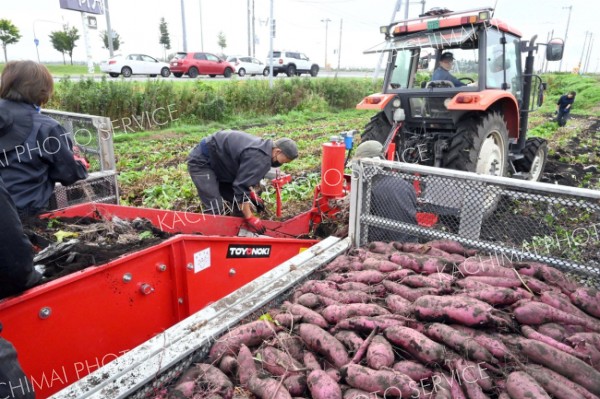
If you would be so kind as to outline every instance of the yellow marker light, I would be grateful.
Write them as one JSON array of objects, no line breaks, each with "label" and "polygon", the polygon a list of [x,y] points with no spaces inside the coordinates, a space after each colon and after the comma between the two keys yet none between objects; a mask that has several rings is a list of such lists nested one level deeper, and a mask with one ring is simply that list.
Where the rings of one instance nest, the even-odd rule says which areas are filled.
[{"label": "yellow marker light", "polygon": [[490,19],[490,16],[489,11],[483,11],[479,13],[479,20],[484,21]]},{"label": "yellow marker light", "polygon": [[385,34],[385,35],[389,34],[389,26],[385,25],[387,26],[380,26],[380,33]]}]

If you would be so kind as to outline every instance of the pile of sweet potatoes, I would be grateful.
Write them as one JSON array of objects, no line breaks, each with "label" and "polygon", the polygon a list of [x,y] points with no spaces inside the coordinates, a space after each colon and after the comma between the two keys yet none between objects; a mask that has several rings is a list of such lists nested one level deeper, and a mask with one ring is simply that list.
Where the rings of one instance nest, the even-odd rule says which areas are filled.
[{"label": "pile of sweet potatoes", "polygon": [[207,361],[192,367],[169,389],[168,398],[232,398],[234,394],[265,399],[283,399],[298,397],[319,399],[416,398],[513,398],[600,399],[600,291],[579,287],[559,271],[541,263],[516,263],[479,254],[452,241],[433,241],[425,244],[376,242],[338,257],[323,269],[318,278],[303,282],[280,307],[267,310],[260,319],[237,327],[218,339],[211,348]]}]

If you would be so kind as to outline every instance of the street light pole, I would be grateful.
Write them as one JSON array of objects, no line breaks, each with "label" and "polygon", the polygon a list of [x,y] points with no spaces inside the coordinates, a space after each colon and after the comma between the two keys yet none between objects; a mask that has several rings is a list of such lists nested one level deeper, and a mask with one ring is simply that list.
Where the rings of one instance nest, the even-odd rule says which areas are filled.
[{"label": "street light pole", "polygon": [[202,13],[202,8],[201,6],[202,0],[199,0],[199,4],[200,20],[200,29],[201,47],[201,51],[204,51],[203,42],[203,32]]},{"label": "street light pole", "polygon": [[186,32],[185,15],[184,0],[181,0],[181,11],[182,23],[183,43],[183,51],[187,53],[187,43]]},{"label": "street light pole", "polygon": [[37,60],[39,64],[40,63],[39,50],[39,41],[37,38],[35,28],[35,19],[33,22],[33,23],[34,43],[36,47]]},{"label": "street light pole", "polygon": [[104,8],[107,26],[107,36],[108,42],[109,54],[111,58],[114,56],[113,37],[110,20],[109,9],[108,0],[104,0]]},{"label": "street light pole", "polygon": [[591,33],[588,31],[585,32],[585,37],[582,49],[582,51],[578,66],[578,74],[582,74],[582,64],[586,46],[587,45],[588,37],[588,35]]},{"label": "street light pole", "polygon": [[331,19],[327,18],[325,19],[323,19],[320,21],[325,23],[325,60],[324,67],[326,70],[327,66],[327,52],[328,34],[328,23],[331,22]]},{"label": "street light pole", "polygon": [[[565,46],[567,41],[570,21],[571,13],[573,7],[572,5],[567,7],[561,7],[564,9],[569,9],[569,11],[566,29],[565,34],[564,40],[563,42]],[[561,58],[558,71],[561,72],[562,68],[562,58]]]}]

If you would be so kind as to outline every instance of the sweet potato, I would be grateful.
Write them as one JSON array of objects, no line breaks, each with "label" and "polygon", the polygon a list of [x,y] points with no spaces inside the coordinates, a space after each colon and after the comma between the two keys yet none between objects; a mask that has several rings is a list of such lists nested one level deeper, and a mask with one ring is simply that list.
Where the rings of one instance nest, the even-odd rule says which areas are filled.
[{"label": "sweet potato", "polygon": [[576,333],[567,337],[566,340],[568,342],[572,345],[575,346],[581,342],[585,342],[589,343],[593,345],[600,351],[600,333]]},{"label": "sweet potato", "polygon": [[280,349],[287,353],[296,360],[301,362],[303,359],[303,355],[304,349],[303,344],[301,338],[295,335],[291,335],[286,332],[278,332],[276,336],[275,345]]},{"label": "sweet potato", "polygon": [[341,291],[362,291],[367,293],[371,295],[380,296],[385,296],[386,292],[385,288],[381,284],[373,285],[357,282],[346,282],[338,284],[338,289]]},{"label": "sweet potato", "polygon": [[361,282],[367,284],[375,284],[379,283],[385,279],[386,275],[376,270],[362,270],[360,271],[355,271],[344,273],[337,273],[331,274],[326,277],[326,280],[336,282],[334,283],[355,282]]},{"label": "sweet potato", "polygon": [[426,243],[425,245],[431,246],[431,247],[440,249],[446,252],[451,253],[468,256],[473,256],[477,254],[477,250],[468,249],[463,246],[459,243],[455,241],[447,240],[434,240]]},{"label": "sweet potato", "polygon": [[392,369],[406,375],[415,381],[419,381],[424,380],[429,378],[434,374],[433,370],[428,368],[420,363],[414,361],[408,360],[404,360],[397,362],[393,365]]},{"label": "sweet potato", "polygon": [[391,326],[404,325],[406,320],[390,317],[390,315],[383,315],[374,317],[360,316],[349,318],[338,323],[335,328],[337,330],[351,330],[365,332],[369,332],[378,327],[382,331]]},{"label": "sweet potato", "polygon": [[264,378],[262,379],[254,375],[249,380],[247,388],[256,396],[261,399],[292,399],[290,394],[283,385],[283,384],[276,380],[271,378]]},{"label": "sweet potato", "polygon": [[313,293],[322,295],[322,292],[328,292],[328,290],[333,290],[337,291],[338,287],[336,283],[332,281],[324,280],[307,280],[300,286],[296,290],[296,292],[305,293]]},{"label": "sweet potato", "polygon": [[391,345],[382,335],[376,335],[373,339],[367,350],[366,358],[368,367],[377,370],[391,367],[394,363],[394,353]]},{"label": "sweet potato", "polygon": [[443,383],[447,390],[448,388],[451,395],[451,399],[467,399],[461,387],[461,383],[454,378],[445,371],[440,373],[443,379]]},{"label": "sweet potato", "polygon": [[513,288],[520,287],[522,284],[521,280],[515,277],[506,277],[484,276],[468,276],[463,280],[470,281],[474,281],[490,285],[494,287]]},{"label": "sweet potato", "polygon": [[455,283],[457,286],[466,290],[476,290],[487,289],[493,286],[490,285],[479,281],[476,281],[471,279],[463,278],[459,278],[461,279],[457,279]]},{"label": "sweet potato", "polygon": [[460,294],[465,295],[482,301],[487,303],[491,305],[510,305],[523,298],[517,291],[509,288],[490,287],[485,289],[475,290],[466,290]]},{"label": "sweet potato", "polygon": [[447,272],[451,270],[452,266],[451,262],[441,258],[429,256],[403,253],[395,253],[390,256],[390,261],[396,263],[404,268],[408,268],[418,273],[432,274],[438,272]]},{"label": "sweet potato", "polygon": [[228,354],[236,355],[242,344],[249,346],[257,345],[276,334],[277,328],[273,323],[262,320],[256,321],[241,325],[237,327],[225,334],[214,343],[209,354],[209,362],[216,363],[223,355]]},{"label": "sweet potato", "polygon": [[401,280],[407,276],[411,275],[415,275],[414,271],[410,269],[400,269],[386,274],[386,280],[392,281],[396,281]]},{"label": "sweet potato", "polygon": [[527,338],[535,340],[542,342],[571,355],[579,358],[585,361],[585,358],[578,353],[571,347],[567,345],[557,341],[550,337],[542,334],[533,329],[534,328],[524,325],[521,328],[523,335]]},{"label": "sweet potato", "polygon": [[403,315],[405,316],[411,313],[411,302],[401,296],[393,294],[388,294],[385,299],[386,304],[387,308],[395,314]]},{"label": "sweet potato", "polygon": [[413,309],[416,316],[419,320],[428,321],[439,321],[443,322],[448,321],[469,326],[486,325],[506,325],[505,321],[491,314],[491,305],[473,298],[452,296],[428,296],[419,297],[413,304]]},{"label": "sweet potato", "polygon": [[376,304],[350,303],[352,304],[336,305],[331,305],[321,310],[321,314],[326,321],[332,324],[335,324],[342,320],[356,316],[374,316],[391,313],[386,309]]},{"label": "sweet potato", "polygon": [[345,390],[343,393],[343,399],[377,399],[380,397],[376,394],[361,390],[359,389],[352,388]]},{"label": "sweet potato", "polygon": [[353,331],[347,330],[342,330],[337,332],[334,336],[338,340],[343,343],[350,353],[354,353],[360,348],[364,341],[358,334]]},{"label": "sweet potato", "polygon": [[544,390],[557,399],[599,399],[598,396],[594,395],[584,388],[561,375],[551,370],[538,365],[529,364],[525,366],[525,371],[537,381]]},{"label": "sweet potato", "polygon": [[266,346],[258,351],[262,364],[263,368],[273,375],[280,376],[301,372],[304,366],[301,364],[286,353],[280,350],[270,346]]},{"label": "sweet potato", "polygon": [[342,399],[342,392],[338,383],[333,379],[323,370],[314,370],[307,376],[307,384],[310,392],[313,399]]},{"label": "sweet potato", "polygon": [[382,283],[389,293],[395,294],[400,296],[412,302],[421,297],[427,295],[435,295],[440,294],[444,291],[439,289],[430,287],[424,288],[411,288],[401,284],[391,281],[386,280]]},{"label": "sweet potato", "polygon": [[322,315],[306,307],[299,304],[293,304],[287,301],[282,305],[283,309],[295,315],[302,316],[302,322],[314,324],[322,328],[328,327],[328,322],[324,319]]},{"label": "sweet potato", "polygon": [[338,383],[342,380],[340,371],[336,368],[331,367],[333,368],[328,368],[324,371],[336,382]]},{"label": "sweet potato", "polygon": [[445,351],[444,347],[417,331],[407,327],[399,326],[395,326],[386,329],[384,333],[387,339],[392,343],[400,347],[409,353],[416,359],[426,364],[435,363],[441,363],[444,359],[445,355]]},{"label": "sweet potato", "polygon": [[537,329],[539,333],[543,334],[552,338],[559,342],[563,342],[566,339],[568,335],[564,327],[556,323],[547,323],[540,325]]},{"label": "sweet potato", "polygon": [[313,293],[305,293],[301,295],[294,301],[294,302],[306,307],[310,309],[314,309],[318,307],[322,306],[322,304],[320,300],[318,295]]},{"label": "sweet potato", "polygon": [[375,336],[376,335],[377,335],[379,331],[378,327],[375,327],[370,333],[360,346],[356,351],[350,362],[356,364],[360,363],[372,341]]},{"label": "sweet potato", "polygon": [[462,384],[468,395],[466,396],[485,397],[487,396],[482,396],[481,388],[485,391],[493,391],[493,381],[486,371],[486,366],[482,363],[475,363],[454,355],[449,362],[451,366],[452,377],[462,382]]},{"label": "sweet potato", "polygon": [[534,302],[530,302],[522,304],[513,310],[513,314],[519,323],[530,325],[538,325],[551,322],[555,322],[565,324],[581,325],[593,331],[600,332],[600,322],[592,319],[583,318],[564,312],[544,303]]},{"label": "sweet potato", "polygon": [[273,320],[279,325],[291,329],[294,325],[299,324],[302,319],[302,315],[296,315],[289,312],[281,312],[273,316]]},{"label": "sweet potato", "polygon": [[450,292],[451,281],[449,281],[432,278],[422,275],[410,275],[401,280],[400,283],[408,286],[414,288],[435,288],[440,290],[440,292]]},{"label": "sweet potato", "polygon": [[221,371],[227,375],[233,375],[237,372],[238,368],[238,363],[235,357],[227,355],[222,357],[220,362],[219,363],[219,368]]},{"label": "sweet potato", "polygon": [[471,337],[479,344],[485,348],[495,357],[500,360],[505,361],[510,358],[514,358],[514,356],[511,352],[501,340],[496,338],[481,331],[470,328],[465,326],[453,324],[451,327],[469,335]]},{"label": "sweet potato", "polygon": [[251,377],[257,374],[257,370],[252,353],[247,346],[242,344],[237,356],[238,370],[239,370],[238,375],[241,385],[245,387],[248,383]]},{"label": "sweet potato", "polygon": [[347,384],[355,388],[389,397],[400,397],[407,398],[414,394],[418,391],[416,382],[412,380],[406,375],[390,370],[373,370],[369,368],[354,364],[348,364],[340,370]]},{"label": "sweet potato", "polygon": [[462,356],[482,362],[496,363],[496,360],[490,352],[484,347],[475,341],[472,337],[465,333],[444,324],[438,323],[432,323],[425,328],[425,335],[437,342],[444,344],[458,352]]},{"label": "sweet potato", "polygon": [[349,271],[349,265],[354,261],[358,260],[359,258],[355,256],[345,255],[340,255],[323,268],[324,271],[332,272],[345,271]]},{"label": "sweet potato", "polygon": [[374,270],[385,273],[394,271],[399,269],[399,265],[388,260],[383,260],[371,258],[367,258],[363,263],[363,270]]},{"label": "sweet potato", "polygon": [[295,397],[300,397],[304,396],[307,389],[307,379],[305,374],[294,374],[287,377],[283,380],[283,385],[290,394]]},{"label": "sweet potato", "polygon": [[298,332],[300,336],[307,346],[316,352],[322,355],[330,362],[337,367],[340,367],[350,361],[348,354],[342,343],[330,334],[318,326],[310,324],[303,323],[299,325]]},{"label": "sweet potato", "polygon": [[[181,377],[175,388],[184,394],[188,393],[182,390],[183,385],[180,383],[187,382],[184,387],[189,388],[189,382],[193,382],[195,384],[195,388],[207,392],[211,392],[217,394],[224,399],[230,399],[233,397],[234,389],[233,383],[229,379],[221,370],[209,364],[200,363],[196,364]],[[186,396],[187,397],[193,396],[191,394]],[[191,393],[193,394],[193,388]]]},{"label": "sweet potato", "polygon": [[374,242],[370,242],[367,246],[367,250],[375,253],[384,254],[389,253],[389,252],[394,250],[395,249],[391,243],[384,242],[380,241],[372,241]]},{"label": "sweet potato", "polygon": [[570,296],[572,303],[577,306],[588,314],[600,319],[600,291],[594,288],[588,288],[582,287],[574,291]]},{"label": "sweet potato", "polygon": [[322,368],[318,360],[315,355],[311,352],[309,351],[305,351],[304,354],[303,358],[303,362],[305,366],[308,370],[322,370]]},{"label": "sweet potato", "polygon": [[469,276],[487,276],[494,277],[515,278],[515,271],[505,266],[504,262],[494,257],[485,257],[483,258],[478,256],[465,259],[457,268],[459,273],[466,277]]},{"label": "sweet potato", "polygon": [[558,287],[563,293],[568,294],[573,292],[578,288],[577,284],[569,280],[561,271],[542,263],[534,262],[520,262],[513,265],[518,270],[519,274],[531,276],[536,278],[548,284]]},{"label": "sweet potato", "polygon": [[549,305],[557,309],[577,316],[586,318],[590,316],[586,313],[573,304],[568,296],[561,293],[553,292],[543,292],[540,296],[540,301]]},{"label": "sweet potato", "polygon": [[542,342],[518,337],[512,337],[517,343],[517,348],[532,361],[553,370],[587,389],[592,393],[596,395],[600,395],[600,373],[579,359]]},{"label": "sweet potato", "polygon": [[508,392],[512,399],[527,399],[531,398],[542,399],[551,399],[547,392],[537,383],[535,379],[526,373],[521,371],[516,371],[508,374],[506,387]]}]

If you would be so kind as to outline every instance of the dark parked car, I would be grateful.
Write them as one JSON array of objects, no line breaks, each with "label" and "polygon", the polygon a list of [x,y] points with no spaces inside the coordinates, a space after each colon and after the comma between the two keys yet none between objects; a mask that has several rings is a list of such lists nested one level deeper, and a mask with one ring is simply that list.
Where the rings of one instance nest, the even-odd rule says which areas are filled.
[{"label": "dark parked car", "polygon": [[235,70],[234,66],[213,54],[204,52],[178,52],[170,62],[170,69],[174,76],[178,78],[186,74],[191,78],[195,78],[199,75],[209,75],[210,77],[214,77],[218,75],[222,75],[227,78],[231,77]]}]

